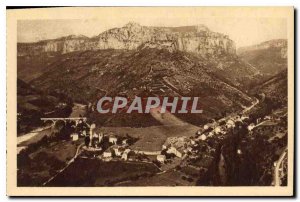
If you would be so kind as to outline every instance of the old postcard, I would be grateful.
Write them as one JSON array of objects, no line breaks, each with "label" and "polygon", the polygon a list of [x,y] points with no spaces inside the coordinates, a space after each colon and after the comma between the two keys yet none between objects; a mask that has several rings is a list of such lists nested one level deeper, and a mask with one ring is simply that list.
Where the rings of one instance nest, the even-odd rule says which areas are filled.
[{"label": "old postcard", "polygon": [[294,12],[293,7],[99,7],[91,8],[72,7],[66,8],[7,9],[7,194],[11,196],[292,196],[294,192]]}]

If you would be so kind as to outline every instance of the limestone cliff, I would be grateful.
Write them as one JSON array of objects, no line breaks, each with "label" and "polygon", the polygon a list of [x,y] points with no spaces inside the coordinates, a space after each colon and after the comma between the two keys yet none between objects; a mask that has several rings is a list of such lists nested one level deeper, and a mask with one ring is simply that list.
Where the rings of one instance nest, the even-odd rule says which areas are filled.
[{"label": "limestone cliff", "polygon": [[256,45],[245,47],[243,47],[239,48],[237,52],[240,58],[247,62],[253,66],[255,66],[258,70],[264,74],[269,76],[273,76],[277,74],[286,69],[287,69],[287,40],[285,39],[274,39],[276,40],[272,40],[261,43]]},{"label": "limestone cliff", "polygon": [[221,54],[235,54],[236,50],[234,42],[225,35],[211,31],[206,27],[202,25],[198,26],[170,27],[152,27],[142,26],[136,23],[127,23],[124,27],[111,29],[104,32],[94,37],[90,38],[83,36],[73,36],[73,35],[57,39],[41,41],[36,43],[18,43],[18,56],[31,55],[35,55],[43,53],[57,53],[62,54],[70,52],[88,50],[113,49],[123,49],[132,50],[140,48],[142,49],[146,47],[162,49],[163,48],[172,51],[178,50],[190,52],[198,54],[204,57],[211,56],[215,56]]}]

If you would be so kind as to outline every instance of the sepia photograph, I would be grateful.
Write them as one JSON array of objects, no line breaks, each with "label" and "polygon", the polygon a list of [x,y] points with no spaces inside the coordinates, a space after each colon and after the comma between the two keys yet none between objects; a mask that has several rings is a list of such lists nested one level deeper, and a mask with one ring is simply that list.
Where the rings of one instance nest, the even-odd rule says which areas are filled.
[{"label": "sepia photograph", "polygon": [[141,196],[214,196],[218,195],[261,196],[293,196],[294,181],[294,11],[292,7],[92,7],[42,8],[7,10],[7,84],[8,88],[7,109],[7,195],[95,195],[118,196],[122,195]]}]

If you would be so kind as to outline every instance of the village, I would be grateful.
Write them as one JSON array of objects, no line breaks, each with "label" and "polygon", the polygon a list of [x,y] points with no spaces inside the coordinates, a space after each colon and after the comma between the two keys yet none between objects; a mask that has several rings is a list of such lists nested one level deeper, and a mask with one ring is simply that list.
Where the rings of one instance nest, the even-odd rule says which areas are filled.
[{"label": "village", "polygon": [[[269,144],[280,141],[287,135],[286,126],[286,110],[277,111],[253,117],[251,113],[252,109],[260,102],[257,98],[252,104],[239,113],[232,113],[218,120],[213,119],[203,125],[197,126],[182,122],[178,122],[177,118],[170,118],[168,114],[161,113],[158,106],[157,110],[151,109],[151,115],[166,124],[162,126],[149,127],[147,133],[144,129],[117,127],[101,127],[87,117],[83,117],[78,113],[74,113],[72,118],[41,118],[45,121],[53,121],[52,126],[57,127],[61,129],[56,139],[63,139],[64,143],[74,145],[77,150],[74,156],[66,160],[66,166],[60,171],[46,182],[46,184],[53,179],[73,162],[77,159],[97,160],[104,163],[134,164],[139,163],[156,167],[160,171],[157,173],[174,172],[180,173],[178,177],[184,179],[189,183],[196,183],[199,179],[210,178],[208,172],[215,170],[221,178],[226,175],[226,161],[232,161],[222,149],[222,144],[237,134],[249,140],[242,140],[236,147],[236,152],[237,158],[243,159],[247,148],[244,142],[256,141],[256,135],[268,137]],[[284,171],[286,164],[279,162],[277,165],[277,159],[273,159],[268,157],[273,166],[267,166],[263,167],[269,174],[273,172],[281,173],[281,177],[287,174]],[[95,111],[96,106],[90,105],[86,108]],[[160,133],[161,127],[168,132]],[[76,107],[80,106],[81,111],[86,106],[76,105]],[[212,182],[205,182],[203,185],[210,185]],[[59,127],[59,122],[64,124]],[[282,162],[286,162],[284,158]],[[225,181],[221,183],[226,184]],[[219,184],[220,182],[213,182]],[[216,169],[212,168],[213,165]]]},{"label": "village", "polygon": [[[81,149],[81,154],[77,157],[84,158],[98,159],[106,162],[114,161],[133,162],[140,162],[153,164],[159,168],[163,172],[174,169],[179,169],[191,178],[199,175],[198,172],[206,172],[219,153],[219,149],[220,142],[224,141],[232,131],[239,130],[243,127],[247,130],[241,133],[253,139],[255,133],[264,133],[277,134],[274,136],[270,136],[269,141],[282,138],[286,135],[286,126],[282,125],[282,120],[286,119],[286,114],[280,114],[274,113],[255,120],[250,120],[249,115],[242,114],[238,115],[234,114],[220,120],[213,120],[209,123],[202,126],[192,135],[171,136],[167,137],[159,150],[155,151],[148,151],[134,146],[138,139],[127,134],[121,135],[115,132],[102,131],[94,123],[90,125],[83,119],[76,127],[81,129],[71,134],[72,141],[83,141],[84,143]],[[244,148],[240,146],[236,150],[237,155],[243,156]]]}]

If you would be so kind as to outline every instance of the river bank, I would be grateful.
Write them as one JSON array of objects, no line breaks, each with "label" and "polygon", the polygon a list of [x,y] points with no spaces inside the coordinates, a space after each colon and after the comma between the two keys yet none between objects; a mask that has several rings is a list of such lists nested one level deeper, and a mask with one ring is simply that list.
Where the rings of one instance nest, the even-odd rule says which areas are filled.
[{"label": "river bank", "polygon": [[[18,154],[29,145],[33,143],[35,143],[42,139],[45,135],[49,135],[53,132],[53,128],[54,126],[52,123],[51,125],[40,127],[35,129],[28,133],[24,134],[21,135],[17,137],[17,152]],[[69,116],[69,118],[72,118],[77,117],[80,115],[85,115],[86,107],[87,106],[78,103],[74,103],[74,105],[72,108],[72,112]]]}]

